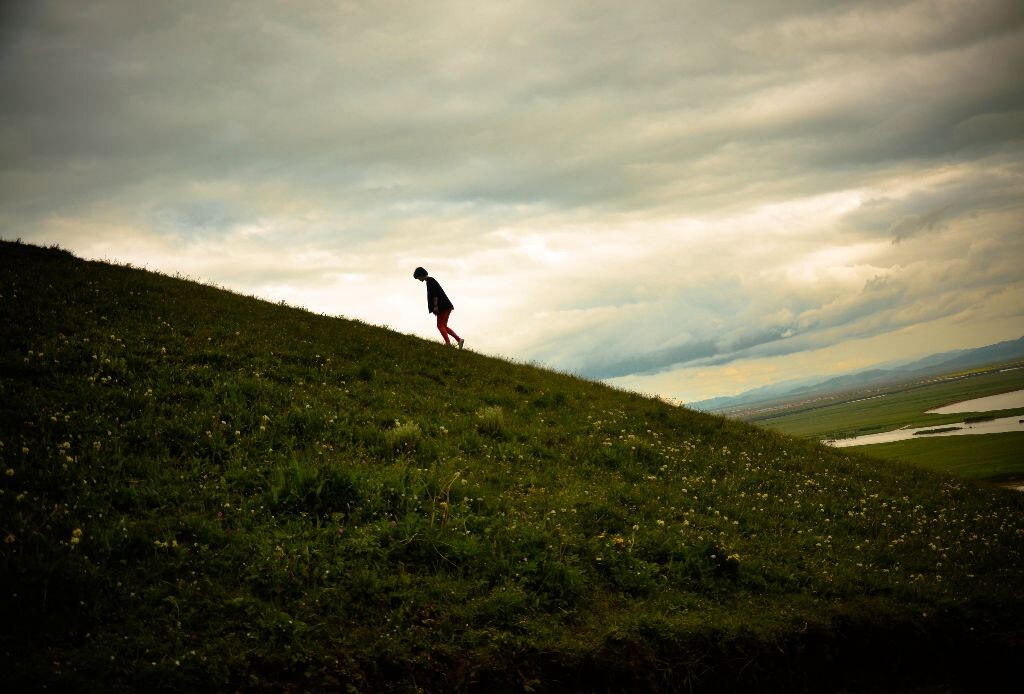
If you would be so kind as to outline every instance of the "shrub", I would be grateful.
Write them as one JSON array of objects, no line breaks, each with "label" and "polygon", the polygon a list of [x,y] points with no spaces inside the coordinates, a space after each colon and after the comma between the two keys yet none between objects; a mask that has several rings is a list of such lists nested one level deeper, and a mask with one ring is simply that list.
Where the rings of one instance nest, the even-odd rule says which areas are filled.
[{"label": "shrub", "polygon": [[414,422],[401,423],[399,420],[395,420],[395,425],[392,429],[386,430],[384,434],[385,444],[388,450],[395,453],[410,452],[416,451],[420,444],[422,437],[422,432],[418,424]]},{"label": "shrub", "polygon": [[502,408],[499,406],[486,406],[477,411],[476,416],[478,421],[477,428],[480,433],[496,438],[504,438],[506,431],[506,425]]},{"label": "shrub", "polygon": [[565,408],[568,404],[568,399],[564,392],[558,391],[553,393],[547,393],[543,392],[533,401],[533,405],[540,409],[560,409]]},{"label": "shrub", "polygon": [[280,512],[305,512],[320,516],[335,512],[344,512],[351,505],[359,500],[361,496],[355,482],[350,475],[340,469],[302,460],[293,460],[290,467],[279,467],[274,470],[268,492],[267,501],[271,509]]}]

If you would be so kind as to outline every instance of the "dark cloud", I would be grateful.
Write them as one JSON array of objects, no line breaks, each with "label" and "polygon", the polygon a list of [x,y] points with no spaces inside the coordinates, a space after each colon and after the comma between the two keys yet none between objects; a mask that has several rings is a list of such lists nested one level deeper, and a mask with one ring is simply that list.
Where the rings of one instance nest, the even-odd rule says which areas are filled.
[{"label": "dark cloud", "polygon": [[[962,205],[954,215],[948,206],[920,216],[906,217],[905,210],[934,204],[936,198],[961,199],[934,192],[901,201],[870,201],[868,213],[853,216],[862,224],[871,219],[900,219],[901,245],[875,244],[865,273],[872,273],[856,287],[848,281],[825,281],[809,284],[774,275],[730,282],[726,278],[677,284],[676,294],[613,316],[584,335],[573,335],[567,361],[580,365],[581,373],[598,378],[612,378],[726,364],[742,359],[777,357],[823,348],[840,342],[873,337],[954,315],[971,315],[1007,292],[1022,292],[1020,268],[1024,258],[1024,237],[1020,233],[1020,206],[991,207],[972,195],[974,206]],[[669,340],[668,347],[645,350],[635,343],[631,348],[615,341],[617,335],[642,336],[649,345]],[[964,193],[974,188],[949,185],[944,190]],[[566,346],[553,345],[552,355]],[[994,193],[990,200],[1006,199]]]},{"label": "dark cloud", "polygon": [[912,215],[901,219],[890,227],[894,242],[898,243],[906,238],[925,232],[934,231],[942,228],[945,223],[945,217],[949,214],[951,207],[947,205],[920,215]]},{"label": "dark cloud", "polygon": [[[1009,3],[981,3],[974,13],[942,11],[938,28],[875,34],[868,19],[888,14],[878,5],[747,3],[723,12],[717,3],[663,3],[597,9],[585,4],[528,4],[511,11],[456,3],[446,12],[406,4],[401,11],[370,4],[311,3],[284,12],[256,3],[133,3],[45,4],[15,24],[0,82],[6,95],[3,122],[16,136],[3,141],[7,173],[47,172],[50,205],[60,205],[67,189],[71,206],[114,195],[130,183],[150,178],[285,180],[300,190],[330,190],[346,205],[364,206],[366,191],[390,188],[406,199],[636,209],[659,205],[685,209],[738,190],[756,194],[759,182],[772,181],[812,191],[819,170],[911,156],[937,156],[985,138],[985,127],[960,127],[1020,107],[1021,41],[983,49],[1019,28],[1022,14]],[[794,34],[816,37],[825,30],[816,54],[777,39]],[[679,199],[677,187],[696,167],[704,185]],[[849,42],[867,36],[879,47],[874,51],[849,57]],[[921,9],[891,15],[907,23],[929,15]],[[894,52],[915,58],[904,66],[880,62]],[[937,67],[954,71],[955,82],[926,75]],[[848,26],[830,40],[827,29]]]},{"label": "dark cloud", "polygon": [[943,230],[956,221],[964,222],[983,214],[1003,211],[1024,210],[1024,201],[1019,197],[1024,176],[1024,166],[1001,157],[987,160],[988,165],[970,175],[952,175],[935,181],[901,197],[868,199],[842,220],[841,228],[868,235],[890,238],[895,242],[914,236]]}]

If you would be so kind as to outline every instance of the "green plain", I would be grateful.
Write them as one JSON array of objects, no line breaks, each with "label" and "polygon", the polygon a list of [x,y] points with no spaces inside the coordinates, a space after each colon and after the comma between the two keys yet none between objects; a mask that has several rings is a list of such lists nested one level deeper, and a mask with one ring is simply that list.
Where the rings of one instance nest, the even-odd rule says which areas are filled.
[{"label": "green plain", "polygon": [[[889,392],[880,397],[819,407],[810,407],[801,411],[783,415],[748,419],[760,425],[797,436],[820,439],[842,438],[895,429],[906,426],[917,427],[940,425],[962,421],[969,413],[941,415],[927,414],[927,410],[965,400],[992,395],[1024,388],[1024,368],[1007,371],[965,376],[957,380],[926,383]],[[1023,408],[984,413],[996,417],[1004,417],[1024,413]]]},{"label": "green plain", "polygon": [[996,481],[1024,479],[1024,432],[1007,432],[972,436],[968,435],[909,440],[849,448],[871,455],[886,459],[909,463],[933,470],[968,478]]}]

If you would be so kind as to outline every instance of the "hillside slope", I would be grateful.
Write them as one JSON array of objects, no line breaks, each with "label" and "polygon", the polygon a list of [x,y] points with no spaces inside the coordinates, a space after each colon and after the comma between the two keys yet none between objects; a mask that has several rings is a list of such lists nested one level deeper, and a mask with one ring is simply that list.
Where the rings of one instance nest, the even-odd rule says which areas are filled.
[{"label": "hillside slope", "polygon": [[0,647],[9,680],[22,686],[82,690],[306,689],[413,690],[802,690],[997,685],[1021,654],[1024,583],[1024,502],[1010,492],[892,465],[562,375],[127,267],[82,261],[62,251],[3,242],[0,251],[0,525]]}]

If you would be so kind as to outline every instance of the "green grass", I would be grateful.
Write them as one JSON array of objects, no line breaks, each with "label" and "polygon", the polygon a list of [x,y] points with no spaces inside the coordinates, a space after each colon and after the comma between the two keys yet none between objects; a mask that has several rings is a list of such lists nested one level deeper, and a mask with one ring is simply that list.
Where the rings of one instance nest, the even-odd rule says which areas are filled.
[{"label": "green grass", "polygon": [[952,436],[923,440],[918,439],[855,447],[851,448],[877,457],[911,463],[928,469],[957,475],[962,477],[994,481],[1024,479],[1024,433],[1010,432],[977,436]]},{"label": "green grass", "polygon": [[[816,439],[841,438],[895,429],[906,426],[919,427],[962,422],[969,412],[943,415],[927,414],[928,410],[964,400],[1007,392],[1024,388],[1024,368],[1012,371],[988,373],[959,380],[930,383],[891,392],[882,397],[819,407],[809,406],[803,410],[782,415],[753,418],[749,421],[789,434]],[[1024,414],[1024,409],[1018,408],[985,413],[993,417],[999,417]]]},{"label": "green grass", "polygon": [[524,690],[852,690],[927,686],[986,687],[1013,671],[1024,610],[1024,498],[1011,492],[884,461],[688,410],[562,374],[486,357],[344,319],[327,317],[128,267],[84,262],[58,250],[0,242],[0,532],[0,644],[7,682],[17,690],[330,690],[381,691]]}]

